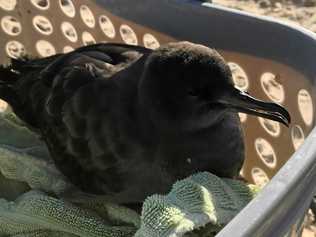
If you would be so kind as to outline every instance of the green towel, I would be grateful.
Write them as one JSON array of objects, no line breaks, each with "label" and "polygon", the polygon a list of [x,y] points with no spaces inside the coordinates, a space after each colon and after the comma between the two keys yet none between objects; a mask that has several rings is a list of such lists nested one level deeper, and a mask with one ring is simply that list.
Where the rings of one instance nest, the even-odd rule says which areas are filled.
[{"label": "green towel", "polygon": [[55,167],[44,144],[37,138],[36,134],[29,130],[11,113],[1,113],[0,118],[0,172],[4,176],[0,176],[0,236],[50,236],[48,237],[59,236],[63,237],[78,236],[86,237],[91,236],[117,237],[126,236],[144,237],[173,236],[213,236],[231,220],[255,195],[260,190],[252,185],[247,185],[239,181],[227,179],[221,179],[216,176],[206,172],[196,174],[175,183],[168,195],[152,195],[145,200],[141,216],[132,210],[107,201],[105,197],[86,194],[81,192],[73,186],[67,180]]}]

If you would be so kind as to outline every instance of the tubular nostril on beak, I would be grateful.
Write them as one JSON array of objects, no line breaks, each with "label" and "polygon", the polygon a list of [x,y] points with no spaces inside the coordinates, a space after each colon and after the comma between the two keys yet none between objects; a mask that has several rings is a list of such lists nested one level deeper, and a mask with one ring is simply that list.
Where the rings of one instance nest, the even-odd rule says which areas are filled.
[{"label": "tubular nostril on beak", "polygon": [[226,105],[226,107],[232,108],[238,112],[241,112],[261,117],[280,122],[288,127],[291,121],[290,115],[286,109],[280,105],[275,103],[262,101],[255,98],[251,96],[246,92],[241,91],[235,88],[234,88],[229,92],[224,94],[219,100],[219,102]]}]

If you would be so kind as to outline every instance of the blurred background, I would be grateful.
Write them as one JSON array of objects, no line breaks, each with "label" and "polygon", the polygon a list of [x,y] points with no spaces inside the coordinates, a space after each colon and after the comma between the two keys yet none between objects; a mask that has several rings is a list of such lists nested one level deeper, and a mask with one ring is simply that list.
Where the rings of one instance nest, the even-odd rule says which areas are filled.
[{"label": "blurred background", "polygon": [[211,0],[207,2],[211,2],[220,5],[244,11],[250,12],[255,14],[269,16],[302,26],[316,33],[316,0],[215,0],[211,1]]}]

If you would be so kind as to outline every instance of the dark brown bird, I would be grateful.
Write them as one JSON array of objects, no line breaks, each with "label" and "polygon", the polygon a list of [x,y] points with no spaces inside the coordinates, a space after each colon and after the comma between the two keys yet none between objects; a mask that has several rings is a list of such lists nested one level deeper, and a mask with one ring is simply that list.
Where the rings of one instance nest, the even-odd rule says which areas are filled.
[{"label": "dark brown bird", "polygon": [[243,136],[237,112],[247,113],[278,121],[288,126],[291,117],[284,108],[274,103],[260,101],[233,87],[231,71],[224,60],[216,51],[207,47],[187,42],[179,42],[165,45],[154,51],[142,47],[119,44],[99,44],[83,47],[67,54],[61,54],[41,59],[13,59],[10,66],[2,67],[0,71],[0,97],[8,101],[17,115],[42,136],[46,143],[57,166],[71,182],[86,192],[98,194],[106,194],[119,203],[140,203],[150,194],[167,192],[174,182],[198,171],[208,171],[222,177],[234,177],[238,175],[244,160],[244,147]]}]

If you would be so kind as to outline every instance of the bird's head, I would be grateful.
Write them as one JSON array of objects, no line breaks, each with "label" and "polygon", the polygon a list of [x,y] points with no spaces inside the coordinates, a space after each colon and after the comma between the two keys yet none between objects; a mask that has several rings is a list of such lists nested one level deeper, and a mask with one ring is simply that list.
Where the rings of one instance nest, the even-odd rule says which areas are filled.
[{"label": "bird's head", "polygon": [[241,112],[258,116],[277,121],[287,125],[290,123],[290,115],[283,107],[275,103],[262,101],[254,98],[248,94],[237,89],[234,86],[230,69],[222,57],[213,49],[200,45],[187,42],[180,42],[176,43],[170,43],[152,52],[147,58],[143,75],[140,85],[140,94],[144,104],[152,116],[161,123],[169,123],[170,125],[181,126],[183,125],[189,128],[208,126],[219,121],[228,111]]}]

